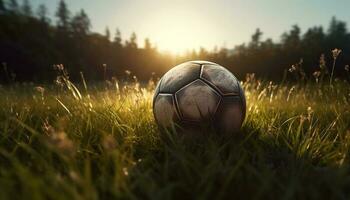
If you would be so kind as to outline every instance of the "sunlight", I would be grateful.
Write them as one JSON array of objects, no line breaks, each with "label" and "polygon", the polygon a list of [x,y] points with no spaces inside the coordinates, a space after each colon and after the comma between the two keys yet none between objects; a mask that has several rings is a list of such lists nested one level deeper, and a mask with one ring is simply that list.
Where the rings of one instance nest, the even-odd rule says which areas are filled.
[{"label": "sunlight", "polygon": [[160,12],[154,15],[145,21],[153,22],[148,24],[146,28],[153,33],[152,38],[155,44],[159,50],[169,52],[175,54],[181,54],[193,49],[197,49],[200,47],[213,48],[209,46],[212,40],[215,35],[214,28],[205,17],[192,12],[176,11],[178,12],[170,14],[165,12]]}]

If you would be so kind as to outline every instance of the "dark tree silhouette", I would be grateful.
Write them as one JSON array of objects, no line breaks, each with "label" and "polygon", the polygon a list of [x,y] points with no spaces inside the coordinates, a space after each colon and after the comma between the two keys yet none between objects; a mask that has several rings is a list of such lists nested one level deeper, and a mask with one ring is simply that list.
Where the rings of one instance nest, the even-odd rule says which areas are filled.
[{"label": "dark tree silhouette", "polygon": [[21,7],[21,12],[23,15],[30,16],[33,14],[32,11],[31,5],[30,4],[28,0],[23,0],[23,3]]},{"label": "dark tree silhouette", "polygon": [[105,30],[105,36],[110,42],[110,36],[111,38],[109,27],[107,26]]},{"label": "dark tree silhouette", "polygon": [[292,28],[289,33],[284,33],[282,36],[282,43],[283,43],[285,48],[288,49],[296,49],[300,48],[298,47],[300,43],[300,33],[301,31],[298,25],[293,25]]},{"label": "dark tree silhouette", "polygon": [[149,38],[146,38],[144,42],[144,49],[147,50],[151,50],[152,48],[152,46]]},{"label": "dark tree silhouette", "polygon": [[121,33],[119,29],[116,29],[115,37],[114,38],[114,43],[113,41],[114,45],[118,48],[121,48],[122,46],[122,40]]},{"label": "dark tree silhouette", "polygon": [[135,32],[133,32],[130,37],[129,41],[126,41],[125,46],[128,48],[133,49],[137,49],[137,37]]},{"label": "dark tree silhouette", "polygon": [[57,19],[58,17],[57,23],[57,27],[62,29],[64,30],[68,30],[69,26],[70,16],[70,12],[64,0],[60,0],[58,8],[56,14]]},{"label": "dark tree silhouette", "polygon": [[9,0],[8,7],[9,10],[13,13],[18,13],[19,11],[19,6],[17,0]]},{"label": "dark tree silhouette", "polygon": [[251,48],[256,49],[260,46],[261,38],[263,34],[260,30],[261,29],[257,28],[255,33],[252,35],[252,39],[249,45],[250,47]]},{"label": "dark tree silhouette", "polygon": [[[184,61],[201,59],[213,61],[225,66],[241,79],[248,73],[255,73],[260,76],[281,81],[283,73],[293,64],[297,63],[302,59],[305,72],[310,76],[316,70],[320,70],[319,57],[324,54],[321,58],[322,62],[331,63],[333,58],[330,49],[339,48],[343,50],[337,61],[337,65],[342,66],[350,63],[350,34],[347,29],[346,23],[333,17],[326,29],[318,26],[309,28],[303,33],[297,25],[292,26],[290,30],[283,34],[280,42],[275,42],[271,39],[262,39],[262,32],[258,27],[250,40],[231,49],[224,47],[215,47],[212,51],[204,48],[190,50],[186,54],[174,56],[168,53],[160,53],[149,38],[144,39],[143,48],[138,45],[136,33],[132,33],[127,40],[122,38],[121,33],[117,28],[112,40],[108,26],[104,34],[92,33],[90,19],[85,11],[81,10],[72,16],[64,0],[60,0],[56,12],[57,21],[55,25],[51,24],[46,6],[40,5],[35,16],[32,12],[29,0],[24,0],[19,9],[17,0],[8,0],[6,5],[4,0],[0,0],[0,63],[7,73],[0,73],[0,83],[10,83],[14,81],[26,81],[51,82],[55,79],[56,73],[51,65],[58,64],[63,64],[68,71],[70,78],[74,81],[80,80],[80,72],[84,72],[84,77],[90,80],[98,80],[109,79],[113,76],[119,78],[124,78],[126,70],[141,80],[147,80],[155,74],[162,75],[171,67]],[[335,67],[335,76],[342,76],[344,67]],[[321,63],[323,72],[328,70],[324,67]]]},{"label": "dark tree silhouette", "polygon": [[43,4],[39,5],[39,6],[37,10],[37,15],[40,21],[44,23],[50,23],[50,19],[48,17],[48,12],[47,7]]},{"label": "dark tree silhouette", "polygon": [[333,48],[341,48],[345,50],[350,50],[347,48],[350,41],[349,38],[349,34],[347,31],[346,23],[341,21],[338,21],[334,16],[331,20],[328,30],[328,38],[327,36],[328,43],[328,47]]},{"label": "dark tree silhouette", "polygon": [[3,0],[0,0],[0,14],[4,14],[6,12],[6,8]]},{"label": "dark tree silhouette", "polygon": [[86,14],[84,10],[82,9],[81,11],[74,16],[71,22],[71,24],[72,30],[75,35],[75,36],[80,37],[86,37],[88,33],[89,34],[91,26],[90,20],[88,16]]}]

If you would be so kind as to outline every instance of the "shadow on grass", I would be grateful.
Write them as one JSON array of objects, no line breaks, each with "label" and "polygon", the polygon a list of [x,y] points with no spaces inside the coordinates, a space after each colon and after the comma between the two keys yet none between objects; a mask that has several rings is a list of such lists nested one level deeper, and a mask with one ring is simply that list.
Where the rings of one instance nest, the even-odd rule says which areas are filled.
[{"label": "shadow on grass", "polygon": [[[206,130],[197,135],[187,136],[170,132],[162,132],[159,149],[149,153],[150,159],[142,164],[135,173],[133,178],[138,180],[134,189],[141,196],[152,198],[219,199],[325,199],[344,199],[349,197],[350,181],[348,164],[341,167],[324,163],[308,155],[297,153],[280,137],[264,134],[260,130],[244,126],[241,132],[231,136],[223,136]],[[147,184],[151,187],[143,187]]]}]

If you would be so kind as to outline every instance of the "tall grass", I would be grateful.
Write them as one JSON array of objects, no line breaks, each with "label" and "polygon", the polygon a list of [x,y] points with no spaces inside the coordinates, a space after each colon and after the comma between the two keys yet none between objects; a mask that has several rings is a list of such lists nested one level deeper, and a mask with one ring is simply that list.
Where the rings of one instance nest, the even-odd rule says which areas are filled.
[{"label": "tall grass", "polygon": [[349,164],[350,132],[350,92],[349,83],[335,79],[331,85],[309,80],[302,83],[290,83],[278,84],[262,80],[256,80],[253,75],[249,75],[243,85],[247,99],[247,115],[240,133],[228,138],[212,133],[191,141],[179,135],[169,133],[160,134],[153,118],[151,105],[154,85],[152,81],[142,86],[137,80],[126,83],[114,81],[98,85],[89,85],[84,79],[81,87],[72,84],[62,70],[55,86],[39,86],[19,84],[0,88],[0,199],[110,199],[114,198],[127,199],[226,199],[230,198],[244,199],[248,198],[261,199],[348,199],[350,195],[350,168]]}]

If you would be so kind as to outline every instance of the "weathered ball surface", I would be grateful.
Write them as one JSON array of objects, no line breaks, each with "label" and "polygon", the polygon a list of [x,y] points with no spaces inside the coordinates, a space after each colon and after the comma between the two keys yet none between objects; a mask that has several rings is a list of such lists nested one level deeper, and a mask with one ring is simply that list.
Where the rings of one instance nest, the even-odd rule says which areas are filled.
[{"label": "weathered ball surface", "polygon": [[239,130],[245,118],[246,104],[244,92],[237,78],[229,71],[225,68],[213,62],[201,61],[191,61],[176,66],[167,72],[160,80],[157,86],[153,100],[153,111],[156,122],[162,128],[169,128],[176,124],[181,127],[195,129],[199,130],[204,127],[212,127],[219,133],[233,133]]}]

